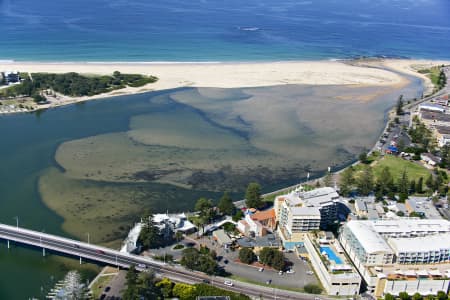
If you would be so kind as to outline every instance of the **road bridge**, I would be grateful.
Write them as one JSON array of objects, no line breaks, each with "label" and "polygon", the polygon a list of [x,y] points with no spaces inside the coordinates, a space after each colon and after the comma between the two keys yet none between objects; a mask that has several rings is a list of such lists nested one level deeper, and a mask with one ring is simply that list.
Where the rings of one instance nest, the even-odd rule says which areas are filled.
[{"label": "road bridge", "polygon": [[228,286],[224,285],[224,281],[229,279],[216,276],[208,276],[202,273],[188,270],[179,266],[174,266],[146,257],[121,252],[113,249],[50,234],[22,228],[18,226],[13,226],[0,224],[0,239],[6,240],[9,249],[10,243],[14,242],[41,248],[44,256],[46,250],[50,250],[60,253],[80,258],[80,263],[85,259],[95,262],[126,268],[135,265],[138,271],[144,271],[148,269],[152,269],[157,277],[166,277],[174,281],[194,284],[208,281],[211,284],[225,289],[255,297],[261,297],[264,299],[293,299],[312,300],[316,298],[315,296],[296,292],[272,288],[269,286],[263,286],[240,282],[233,281],[233,286]]}]

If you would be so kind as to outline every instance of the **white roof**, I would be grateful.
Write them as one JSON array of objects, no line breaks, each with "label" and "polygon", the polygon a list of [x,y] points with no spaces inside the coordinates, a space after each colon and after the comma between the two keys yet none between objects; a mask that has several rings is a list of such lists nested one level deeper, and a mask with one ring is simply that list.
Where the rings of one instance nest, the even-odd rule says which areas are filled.
[{"label": "white roof", "polygon": [[393,248],[397,253],[402,252],[425,252],[438,251],[442,249],[450,249],[450,232],[445,234],[430,235],[422,237],[408,238],[391,238],[387,241]]},{"label": "white roof", "polygon": [[353,233],[358,240],[361,245],[367,253],[394,253],[384,239],[376,232],[372,226],[372,221],[353,221],[353,220],[345,224]]},{"label": "white roof", "polygon": [[325,206],[334,204],[335,201],[339,199],[339,196],[335,190],[335,189],[328,187],[325,187],[306,192],[292,192],[285,196],[285,199],[289,206],[294,206],[301,205],[304,207],[317,207],[319,208]]},{"label": "white roof", "polygon": [[[373,223],[373,227],[377,232],[381,234],[388,233],[397,233],[426,232],[424,233],[431,232],[450,232],[450,222],[446,220],[440,219],[410,219],[402,218],[397,220],[380,220],[364,221]],[[363,220],[358,222],[364,222]]]},{"label": "white roof", "polygon": [[318,208],[314,207],[292,207],[291,210],[293,217],[301,217],[305,216],[309,217],[313,216],[314,217],[320,218],[320,212]]}]

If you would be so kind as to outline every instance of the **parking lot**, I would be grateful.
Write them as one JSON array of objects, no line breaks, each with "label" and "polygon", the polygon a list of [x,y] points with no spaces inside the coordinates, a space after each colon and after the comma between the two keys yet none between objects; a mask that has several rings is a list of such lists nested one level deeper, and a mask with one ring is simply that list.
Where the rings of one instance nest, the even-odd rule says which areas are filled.
[{"label": "parking lot", "polygon": [[211,249],[214,249],[219,257],[221,257],[219,264],[221,266],[228,272],[240,278],[245,278],[254,282],[265,284],[270,281],[272,285],[283,286],[293,288],[301,288],[306,284],[313,283],[318,284],[316,276],[312,273],[312,275],[307,274],[312,271],[309,263],[299,259],[295,253],[285,253],[285,257],[292,263],[291,269],[295,272],[292,274],[288,274],[284,271],[282,275],[279,275],[278,271],[266,268],[261,272],[259,271],[259,267],[251,266],[237,262],[239,251],[231,251],[222,247],[210,237],[203,237],[198,241],[202,244],[207,246]]}]

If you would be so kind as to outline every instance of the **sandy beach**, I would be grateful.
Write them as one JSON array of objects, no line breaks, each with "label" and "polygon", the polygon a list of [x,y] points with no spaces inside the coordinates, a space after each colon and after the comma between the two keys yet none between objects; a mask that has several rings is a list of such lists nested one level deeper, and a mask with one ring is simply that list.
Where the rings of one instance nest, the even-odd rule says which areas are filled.
[{"label": "sandy beach", "polygon": [[281,62],[229,63],[54,63],[32,62],[0,62],[0,71],[13,70],[24,72],[39,72],[58,73],[75,72],[83,74],[112,74],[115,70],[125,73],[134,73],[158,76],[158,82],[143,87],[135,88],[129,87],[104,94],[91,97],[70,97],[60,96],[56,99],[48,99],[53,103],[39,107],[44,108],[58,106],[76,102],[127,94],[131,94],[182,87],[200,87],[233,88],[270,86],[290,84],[327,85],[389,86],[404,85],[404,79],[396,73],[376,68],[381,67],[417,76],[423,78],[426,88],[431,89],[430,79],[414,71],[420,68],[449,62],[440,62],[421,60],[374,60],[372,61],[359,61],[351,63],[344,61],[303,61]]}]

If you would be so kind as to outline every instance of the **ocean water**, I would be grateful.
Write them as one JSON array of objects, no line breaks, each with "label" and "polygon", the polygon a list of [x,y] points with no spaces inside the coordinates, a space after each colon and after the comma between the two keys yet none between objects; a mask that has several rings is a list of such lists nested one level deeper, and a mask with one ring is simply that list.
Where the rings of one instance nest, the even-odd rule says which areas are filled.
[{"label": "ocean water", "polygon": [[338,59],[362,56],[376,56],[450,59],[450,0],[313,0],[269,0],[188,0],[64,0],[60,1],[48,0],[0,0],[0,60],[67,61],[233,61]]}]

